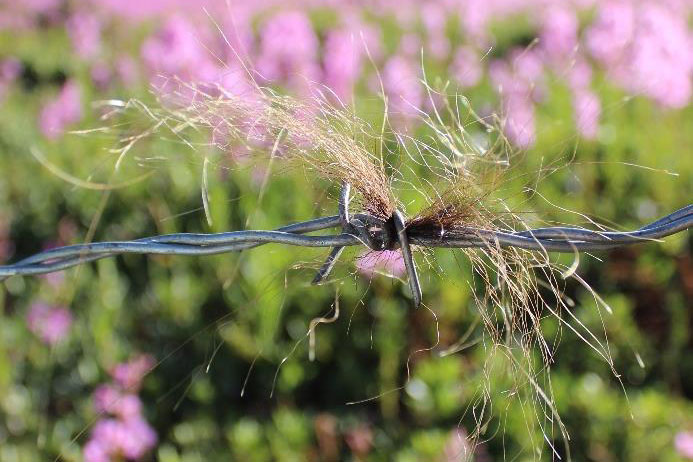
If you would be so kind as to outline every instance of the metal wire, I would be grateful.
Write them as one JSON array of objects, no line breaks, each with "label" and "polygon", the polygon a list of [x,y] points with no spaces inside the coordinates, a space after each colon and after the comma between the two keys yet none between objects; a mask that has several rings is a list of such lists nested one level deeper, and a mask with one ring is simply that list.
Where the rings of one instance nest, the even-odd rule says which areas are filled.
[{"label": "metal wire", "polygon": [[[411,250],[410,244],[428,247],[455,248],[515,247],[535,251],[568,253],[605,250],[659,239],[693,227],[693,204],[683,208],[634,231],[620,232],[609,232],[570,227],[549,227],[518,231],[505,231],[471,228],[447,230],[407,227],[403,215],[396,210],[388,222],[367,214],[350,215],[348,210],[350,186],[344,183],[340,197],[339,214],[292,224],[273,231],[237,231],[211,234],[179,233],[155,236],[129,241],[103,242],[74,245],[47,250],[7,266],[0,266],[0,280],[11,276],[43,274],[62,270],[81,264],[121,254],[209,255],[246,250],[270,243],[309,247],[332,247],[333,249],[313,281],[317,284],[327,277],[345,247],[362,245],[376,251],[401,247],[415,304],[421,302],[421,291]],[[342,227],[342,233],[333,235],[303,235],[307,233],[338,227]]]}]

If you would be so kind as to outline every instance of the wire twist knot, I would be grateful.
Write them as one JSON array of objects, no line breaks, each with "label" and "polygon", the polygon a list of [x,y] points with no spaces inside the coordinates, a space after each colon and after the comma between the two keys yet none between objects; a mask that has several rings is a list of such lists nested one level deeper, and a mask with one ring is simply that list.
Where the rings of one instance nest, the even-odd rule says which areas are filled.
[{"label": "wire twist knot", "polygon": [[[386,221],[368,214],[356,214],[352,219],[348,209],[350,198],[350,183],[343,183],[339,201],[339,215],[343,233],[355,235],[364,245],[373,251],[379,251],[401,249],[415,306],[420,306],[422,296],[416,268],[407,233],[405,216],[396,208]],[[313,280],[313,285],[321,282],[328,276],[345,247],[334,247],[323,265],[318,272]]]}]

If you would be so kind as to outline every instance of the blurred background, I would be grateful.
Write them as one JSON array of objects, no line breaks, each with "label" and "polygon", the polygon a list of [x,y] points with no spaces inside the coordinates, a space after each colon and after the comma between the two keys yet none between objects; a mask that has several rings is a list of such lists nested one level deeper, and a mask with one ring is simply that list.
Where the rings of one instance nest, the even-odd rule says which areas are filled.
[{"label": "blurred background", "polygon": [[[536,215],[548,221],[589,224],[571,209],[620,229],[632,229],[688,204],[693,196],[693,5],[690,1],[490,0],[311,1],[57,0],[0,0],[0,263],[8,263],[46,248],[93,240],[131,239],[164,232],[214,232],[247,228],[265,229],[334,212],[336,188],[292,171],[267,176],[267,164],[245,164],[242,152],[208,152],[214,167],[209,174],[210,226],[204,214],[200,193],[203,157],[171,139],[147,140],[116,169],[118,140],[113,131],[67,132],[103,127],[101,100],[156,99],[173,76],[184,82],[211,82],[233,91],[247,83],[239,57],[255,69],[260,83],[303,99],[322,85],[374,125],[383,118],[381,82],[392,125],[416,137],[429,136],[418,112],[432,109],[420,81],[423,74],[466,96],[480,115],[499,114],[509,141],[525,151],[517,175],[534,178],[542,165],[572,161],[568,167],[536,184],[539,196],[517,191]],[[433,312],[412,309],[407,285],[379,273],[401,274],[401,265],[350,255],[334,277],[340,282],[340,319],[317,328],[316,360],[310,363],[305,335],[312,318],[329,313],[337,285],[308,285],[325,251],[274,246],[243,253],[201,258],[125,256],[50,275],[5,280],[0,291],[0,461],[193,461],[210,460],[351,461],[564,460],[568,454],[555,416],[524,381],[496,367],[479,316],[469,263],[460,253],[436,253],[439,271],[423,270],[424,300]],[[547,315],[541,327],[557,352],[543,381],[567,430],[572,458],[578,461],[677,461],[693,459],[693,276],[690,232],[666,240],[583,257],[578,271],[614,311],[608,314],[579,283],[566,283],[577,319],[608,344],[616,372],[581,339]],[[128,184],[110,191],[103,184]]]}]

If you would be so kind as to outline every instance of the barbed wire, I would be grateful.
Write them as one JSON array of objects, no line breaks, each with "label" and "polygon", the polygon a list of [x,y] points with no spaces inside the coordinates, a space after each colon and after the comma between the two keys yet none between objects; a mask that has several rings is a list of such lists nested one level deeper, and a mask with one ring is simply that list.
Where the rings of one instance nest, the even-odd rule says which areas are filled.
[{"label": "barbed wire", "polygon": [[[0,280],[17,275],[36,275],[59,271],[78,265],[121,254],[144,254],[200,256],[242,251],[270,243],[309,247],[333,247],[331,252],[313,280],[314,285],[320,283],[328,276],[345,247],[362,245],[374,251],[401,249],[415,305],[421,304],[421,289],[411,249],[412,245],[434,248],[459,248],[514,247],[532,251],[569,253],[606,250],[655,240],[693,228],[693,203],[634,231],[600,231],[574,227],[546,227],[520,231],[483,229],[471,227],[456,227],[452,229],[430,226],[408,226],[402,213],[396,209],[389,219],[385,220],[366,213],[349,214],[350,185],[345,183],[342,188],[339,201],[339,215],[323,217],[288,225],[271,231],[251,230],[207,234],[197,233],[178,233],[153,236],[134,240],[78,244],[47,250],[0,268]],[[340,226],[342,233],[330,235],[305,235],[309,233]]]}]

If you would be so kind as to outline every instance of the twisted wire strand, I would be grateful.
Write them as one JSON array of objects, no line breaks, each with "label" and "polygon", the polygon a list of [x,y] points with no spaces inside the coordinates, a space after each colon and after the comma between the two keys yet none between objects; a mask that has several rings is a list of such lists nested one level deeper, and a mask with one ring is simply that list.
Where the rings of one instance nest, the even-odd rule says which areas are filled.
[{"label": "twisted wire strand", "polygon": [[[181,233],[154,236],[130,241],[102,242],[69,246],[51,249],[23,259],[13,264],[0,267],[0,280],[15,275],[34,275],[63,270],[73,266],[121,254],[198,255],[210,255],[244,250],[270,243],[309,247],[332,247],[336,249],[349,246],[364,245],[376,251],[387,247],[382,242],[392,242],[393,237],[385,221],[366,214],[356,214],[349,220],[349,214],[340,207],[340,215],[329,216],[292,224],[273,231],[236,231],[211,234]],[[427,230],[403,228],[404,237],[413,245],[446,248],[482,248],[491,246],[514,247],[536,251],[568,253],[605,250],[659,239],[689,229],[693,226],[693,203],[634,231],[618,232],[608,232],[569,227],[548,227],[519,231],[502,231],[468,228],[445,231],[431,229]],[[307,233],[342,226],[343,233],[331,235],[303,235]]]}]

